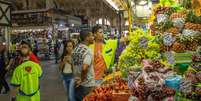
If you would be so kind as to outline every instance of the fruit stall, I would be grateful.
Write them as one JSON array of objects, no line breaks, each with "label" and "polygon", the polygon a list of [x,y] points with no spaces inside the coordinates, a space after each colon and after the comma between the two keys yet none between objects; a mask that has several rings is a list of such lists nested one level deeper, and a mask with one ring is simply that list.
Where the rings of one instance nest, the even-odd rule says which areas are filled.
[{"label": "fruit stall", "polygon": [[170,0],[161,0],[161,3],[152,10],[152,14],[149,20],[150,30],[146,31],[146,32],[139,28],[135,29],[134,31],[129,33],[129,43],[125,50],[122,53],[119,59],[118,66],[118,71],[107,76],[104,80],[103,84],[94,89],[89,95],[85,97],[84,101],[151,101],[201,101],[201,34],[201,17],[199,13],[194,9],[193,4],[194,0],[185,0],[179,5],[173,2],[164,2],[167,1],[172,1]]}]

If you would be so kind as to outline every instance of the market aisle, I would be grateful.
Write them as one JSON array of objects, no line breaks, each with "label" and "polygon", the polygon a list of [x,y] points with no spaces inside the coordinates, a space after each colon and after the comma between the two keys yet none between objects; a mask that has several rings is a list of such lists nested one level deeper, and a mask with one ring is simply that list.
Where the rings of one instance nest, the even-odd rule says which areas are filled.
[{"label": "market aisle", "polygon": [[44,61],[46,62],[41,62],[43,70],[43,76],[41,80],[41,101],[66,101],[65,89],[63,85],[63,82],[62,81],[57,67],[58,67],[55,63],[54,65],[54,61]]},{"label": "market aisle", "polygon": [[[43,70],[43,75],[41,79],[41,101],[67,101],[66,98],[65,91],[65,87],[64,89],[63,83],[60,77],[59,72],[57,68],[57,65],[54,64],[54,61],[44,61],[46,62],[41,62]],[[10,101],[9,99],[9,95],[4,95],[0,94],[0,101]]]}]

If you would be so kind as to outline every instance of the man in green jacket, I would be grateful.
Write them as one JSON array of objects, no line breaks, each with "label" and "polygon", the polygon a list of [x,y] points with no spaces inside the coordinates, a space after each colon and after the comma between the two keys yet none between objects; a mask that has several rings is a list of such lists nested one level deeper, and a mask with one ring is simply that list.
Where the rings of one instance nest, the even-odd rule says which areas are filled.
[{"label": "man in green jacket", "polygon": [[36,63],[29,60],[29,55],[30,49],[29,45],[23,44],[21,48],[21,53],[23,57],[23,63],[18,66],[14,71],[11,81],[11,85],[15,88],[11,91],[12,97],[12,98],[16,98],[16,101],[40,101],[40,95],[39,88],[40,90],[39,84],[40,86],[39,78],[40,78],[42,74],[42,70],[39,64]]}]

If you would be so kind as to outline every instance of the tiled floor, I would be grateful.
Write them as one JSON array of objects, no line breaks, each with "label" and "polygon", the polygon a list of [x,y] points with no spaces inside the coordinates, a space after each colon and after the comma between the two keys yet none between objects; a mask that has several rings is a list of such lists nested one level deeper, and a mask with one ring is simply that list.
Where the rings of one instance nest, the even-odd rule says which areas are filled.
[{"label": "tiled floor", "polygon": [[[65,87],[64,89],[63,83],[61,79],[61,77],[58,70],[58,66],[53,63],[55,62],[51,61],[46,61],[48,62],[42,62],[41,65],[42,63],[43,72],[43,76],[41,80],[41,101],[67,101],[66,98]],[[0,101],[10,101],[9,99],[9,95],[0,95]]]}]

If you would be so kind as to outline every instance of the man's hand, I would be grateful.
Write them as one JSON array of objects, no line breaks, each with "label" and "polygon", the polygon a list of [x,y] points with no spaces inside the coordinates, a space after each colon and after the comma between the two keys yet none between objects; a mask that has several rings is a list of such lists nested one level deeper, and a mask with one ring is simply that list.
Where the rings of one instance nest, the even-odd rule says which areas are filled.
[{"label": "man's hand", "polygon": [[81,84],[81,79],[82,78],[78,77],[73,78],[75,79],[75,83],[76,87],[79,87]]}]

